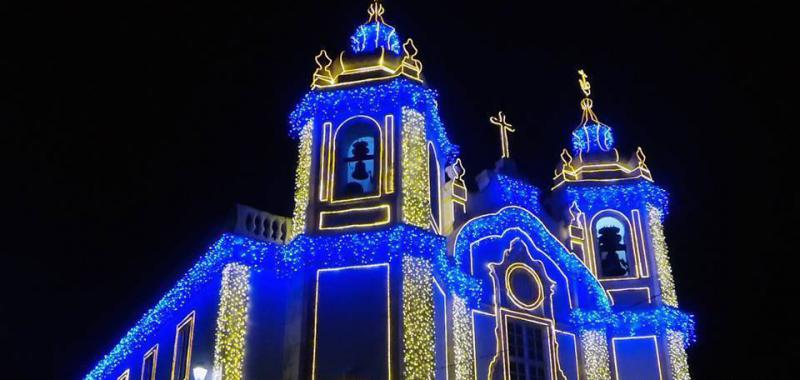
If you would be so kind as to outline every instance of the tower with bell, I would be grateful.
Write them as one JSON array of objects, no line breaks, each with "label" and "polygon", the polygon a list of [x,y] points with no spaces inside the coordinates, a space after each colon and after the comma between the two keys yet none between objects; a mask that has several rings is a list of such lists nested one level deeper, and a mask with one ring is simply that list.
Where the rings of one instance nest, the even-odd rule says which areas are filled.
[{"label": "tower with bell", "polygon": [[[594,110],[591,85],[588,74],[580,69],[578,82],[583,95],[580,105],[582,112],[581,121],[571,134],[571,149],[562,149],[560,166],[555,170],[553,195],[565,208],[560,211],[564,222],[561,230],[565,245],[580,258],[603,286],[614,308],[619,311],[642,310],[661,307],[678,307],[672,274],[666,251],[662,223],[668,209],[667,192],[655,184],[642,148],[638,147],[628,160],[622,157],[616,145],[613,129],[600,121]],[[671,341],[669,333],[658,338],[659,352],[670,352]],[[665,365],[660,371],[667,373],[675,369]]]},{"label": "tower with bell", "polygon": [[451,223],[444,219],[453,212],[442,212],[443,207],[454,207],[441,201],[447,180],[446,173],[458,171],[448,168],[456,163],[458,148],[448,140],[437,110],[436,93],[425,85],[417,48],[411,39],[402,40],[396,29],[384,20],[385,8],[378,0],[369,5],[367,22],[356,28],[350,39],[350,48],[333,56],[323,49],[315,58],[317,67],[312,77],[311,89],[297,106],[291,117],[292,135],[299,140],[299,153],[292,235],[368,230],[388,225],[403,223],[438,232]]},{"label": "tower with bell", "polygon": [[[419,334],[417,330],[433,329],[432,315],[434,302],[432,275],[433,258],[444,253],[444,236],[452,231],[455,219],[466,212],[467,192],[457,146],[450,142],[439,117],[436,92],[426,86],[422,73],[423,68],[413,39],[401,39],[397,30],[384,20],[385,8],[378,0],[369,4],[367,21],[356,28],[350,38],[349,49],[334,55],[323,49],[315,58],[316,68],[311,78],[311,88],[290,115],[291,134],[300,143],[295,183],[295,205],[290,236],[296,240],[320,241],[327,240],[360,242],[365,252],[345,251],[342,261],[356,264],[319,266],[310,276],[298,281],[298,289],[292,298],[303,300],[295,313],[307,321],[308,330],[299,329],[288,335],[298,349],[287,351],[296,363],[307,363],[290,372],[315,379],[340,378],[426,378],[434,374],[433,334]],[[397,242],[411,237],[417,242],[428,240],[440,242],[438,248],[415,249]],[[364,239],[367,234],[390,236],[390,241]],[[435,355],[442,360],[448,353],[440,352]],[[440,341],[439,350],[448,349]],[[314,255],[312,249],[302,255]]]}]

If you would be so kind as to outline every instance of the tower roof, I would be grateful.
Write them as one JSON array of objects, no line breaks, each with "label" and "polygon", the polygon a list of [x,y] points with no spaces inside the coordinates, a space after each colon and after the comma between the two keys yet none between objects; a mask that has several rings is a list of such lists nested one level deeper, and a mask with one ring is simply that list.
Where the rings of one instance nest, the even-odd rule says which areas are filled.
[{"label": "tower roof", "polygon": [[417,57],[418,51],[412,40],[408,39],[402,42],[394,27],[386,23],[383,17],[385,10],[379,0],[374,0],[368,8],[369,17],[365,23],[358,26],[350,38],[350,51],[343,51],[332,58],[324,49],[315,58],[317,68],[313,75],[311,88],[316,89],[325,89],[377,81],[382,81],[402,76],[413,80],[422,83],[422,63]]},{"label": "tower roof", "polygon": [[579,70],[579,84],[584,96],[580,103],[582,111],[581,123],[573,130],[571,135],[572,155],[567,149],[563,149],[561,156],[562,163],[560,168],[556,170],[554,179],[555,183],[553,190],[565,183],[576,182],[584,182],[605,183],[622,180],[634,180],[641,179],[652,182],[652,177],[649,169],[645,163],[646,157],[642,149],[638,147],[633,158],[626,161],[621,161],[619,152],[615,146],[615,138],[611,127],[601,122],[593,110],[593,102],[591,98],[591,86],[588,80],[588,76],[583,70]]},{"label": "tower roof", "polygon": [[581,122],[572,133],[572,150],[574,154],[585,158],[589,155],[596,155],[610,152],[615,149],[615,141],[612,128],[604,123],[600,122],[593,110],[593,102],[590,97],[591,93],[591,86],[587,75],[583,70],[579,70],[580,78],[579,83],[585,96],[581,103],[582,115]]},{"label": "tower roof", "polygon": [[385,10],[382,4],[378,1],[374,1],[370,6],[368,11],[369,17],[367,22],[357,27],[350,39],[352,53],[359,54],[373,53],[382,48],[387,52],[397,55],[401,55],[401,40],[396,32],[395,28],[384,21],[383,16]]}]

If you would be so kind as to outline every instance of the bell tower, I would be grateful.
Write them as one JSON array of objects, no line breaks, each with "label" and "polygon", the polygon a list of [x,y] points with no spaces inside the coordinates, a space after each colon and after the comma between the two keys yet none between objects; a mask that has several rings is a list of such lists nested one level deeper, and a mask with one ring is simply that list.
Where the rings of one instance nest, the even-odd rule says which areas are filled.
[{"label": "bell tower", "polygon": [[456,162],[459,148],[449,142],[438,114],[435,91],[425,85],[417,48],[411,39],[402,40],[395,28],[384,21],[385,8],[376,0],[369,6],[367,22],[358,26],[350,38],[350,48],[332,56],[323,49],[315,58],[317,68],[312,75],[311,88],[290,115],[290,134],[299,141],[299,151],[292,234],[321,234],[350,231],[363,231],[401,223],[439,232],[442,224],[442,192],[445,182],[445,169]]},{"label": "bell tower", "polygon": [[[555,171],[553,191],[563,210],[562,237],[572,252],[581,259],[603,287],[614,310],[620,312],[646,312],[650,310],[664,310],[668,313],[676,313],[678,305],[662,224],[668,209],[668,196],[666,191],[655,184],[642,149],[638,147],[629,159],[622,158],[616,146],[612,127],[601,122],[594,111],[588,75],[580,69],[579,83],[585,97],[581,100],[582,120],[572,134],[572,150],[562,150],[560,167]],[[655,338],[660,351],[669,359],[661,362],[661,373],[685,374],[685,351],[682,343],[686,337],[683,332],[667,329],[665,334]]]}]

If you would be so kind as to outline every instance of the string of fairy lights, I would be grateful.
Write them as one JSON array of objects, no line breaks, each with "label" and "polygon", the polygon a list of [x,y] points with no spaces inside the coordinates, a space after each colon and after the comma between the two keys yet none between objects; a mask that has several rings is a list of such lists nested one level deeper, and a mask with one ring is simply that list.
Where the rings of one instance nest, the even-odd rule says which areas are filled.
[{"label": "string of fairy lights", "polygon": [[586,375],[586,380],[611,380],[611,373],[609,363],[609,356],[606,332],[603,330],[585,330],[580,332],[581,345],[583,354],[584,372]]},{"label": "string of fairy lights", "polygon": [[218,312],[214,356],[214,369],[220,373],[225,380],[242,380],[243,376],[245,345],[248,312],[250,300],[249,295],[249,266],[237,263],[232,263],[225,266],[222,275],[221,291]]},{"label": "string of fairy lights", "polygon": [[465,380],[474,378],[474,353],[472,348],[474,339],[472,321],[467,303],[459,297],[453,295],[452,308],[453,332],[454,343],[453,341],[454,369],[455,380]]},{"label": "string of fairy lights", "polygon": [[402,296],[403,324],[403,341],[404,379],[428,379],[434,376],[436,366],[435,353],[435,345],[433,287],[433,267],[430,261],[425,259],[411,256],[405,256],[402,261],[403,273],[403,292]]},{"label": "string of fairy lights", "polygon": [[412,109],[404,107],[402,111],[402,120],[403,126],[401,134],[402,138],[402,214],[404,222],[425,229],[429,223],[430,195],[428,182],[429,178],[427,156],[427,142],[425,136],[425,120],[424,115]]},{"label": "string of fairy lights", "polygon": [[652,205],[647,205],[649,227],[657,268],[658,278],[661,291],[661,299],[664,304],[677,308],[678,304],[674,281],[662,224],[663,212]]},{"label": "string of fairy lights", "polygon": [[291,227],[290,238],[301,234],[305,231],[308,203],[309,205],[311,172],[312,148],[313,131],[314,121],[311,119],[306,122],[299,134],[298,162],[295,174],[295,196],[294,194],[295,205]]}]

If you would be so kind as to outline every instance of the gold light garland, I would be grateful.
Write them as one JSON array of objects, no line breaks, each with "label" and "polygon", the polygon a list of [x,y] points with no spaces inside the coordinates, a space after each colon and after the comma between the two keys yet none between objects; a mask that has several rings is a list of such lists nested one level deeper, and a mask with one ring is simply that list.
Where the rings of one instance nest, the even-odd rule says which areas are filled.
[{"label": "gold light garland", "polygon": [[312,149],[312,143],[314,119],[308,121],[302,129],[299,136],[298,163],[295,175],[295,191],[294,200],[295,204],[290,235],[290,239],[305,232],[306,220],[306,213],[309,201]]},{"label": "gold light garland", "polygon": [[434,377],[435,365],[435,340],[433,298],[432,265],[429,260],[405,255],[403,259],[403,294],[402,305],[403,309],[404,379],[426,380]]},{"label": "gold light garland", "polygon": [[422,228],[427,228],[429,224],[429,216],[430,204],[428,183],[429,179],[427,156],[427,148],[425,130],[425,120],[424,115],[412,109],[405,107],[402,110],[402,131],[401,135],[402,141],[402,216],[404,222]]},{"label": "gold light garland", "polygon": [[226,266],[223,271],[220,301],[217,320],[216,339],[214,353],[214,371],[221,374],[223,380],[241,380],[243,376],[246,331],[249,302],[249,267],[238,263],[231,263]]},{"label": "gold light garland", "polygon": [[454,361],[454,375],[455,380],[461,380],[474,379],[474,361],[472,320],[465,301],[457,296],[453,295],[453,327],[454,343],[453,347]]},{"label": "gold light garland", "polygon": [[662,302],[666,305],[678,308],[677,294],[676,296],[675,285],[669,260],[668,251],[661,221],[663,215],[662,211],[655,207],[647,204],[649,226],[657,269],[661,292],[661,296]]},{"label": "gold light garland", "polygon": [[583,358],[584,370],[586,374],[586,380],[611,380],[611,373],[609,365],[609,358],[608,345],[605,332],[601,330],[587,330],[580,333],[581,344],[583,351]]},{"label": "gold light garland", "polygon": [[689,369],[684,343],[684,337],[682,333],[672,330],[667,330],[666,337],[668,343],[668,347],[670,366],[673,380],[691,380]]}]

